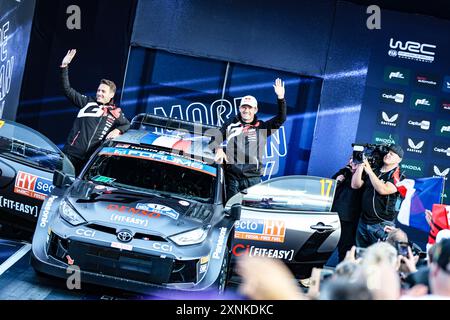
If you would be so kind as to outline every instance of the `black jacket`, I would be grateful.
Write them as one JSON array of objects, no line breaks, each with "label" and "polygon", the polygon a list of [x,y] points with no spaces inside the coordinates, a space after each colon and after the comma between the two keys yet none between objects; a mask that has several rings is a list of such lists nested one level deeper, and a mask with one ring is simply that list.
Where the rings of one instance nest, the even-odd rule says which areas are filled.
[{"label": "black jacket", "polygon": [[65,95],[78,107],[80,108],[63,150],[66,153],[76,158],[84,160],[88,158],[93,151],[98,148],[109,132],[116,128],[123,133],[130,128],[130,123],[125,117],[121,109],[113,105],[103,105],[96,102],[96,99],[80,94],[70,86],[68,74],[68,67],[61,68],[62,85]]},{"label": "black jacket", "polygon": [[267,121],[257,120],[256,114],[253,122],[249,124],[244,123],[239,114],[225,122],[222,126],[220,130],[222,136],[222,140],[218,139],[212,139],[211,148],[215,149],[226,139],[227,143],[226,150],[228,161],[226,165],[226,173],[236,178],[245,177],[258,177],[262,175],[262,158],[266,143],[268,137],[284,123],[286,119],[286,103],[285,99],[278,99],[278,115]]},{"label": "black jacket", "polygon": [[352,171],[350,166],[346,166],[333,175],[331,179],[336,179],[341,173],[344,177],[344,181],[338,182],[334,199],[332,210],[333,211],[337,212],[341,221],[352,222],[356,222],[360,219],[362,200],[362,189],[352,189],[351,185],[352,175]]}]

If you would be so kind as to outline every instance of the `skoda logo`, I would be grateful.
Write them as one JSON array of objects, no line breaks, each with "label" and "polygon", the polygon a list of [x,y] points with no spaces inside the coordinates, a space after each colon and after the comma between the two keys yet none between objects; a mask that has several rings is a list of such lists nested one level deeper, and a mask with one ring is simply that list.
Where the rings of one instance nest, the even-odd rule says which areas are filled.
[{"label": "skoda logo", "polygon": [[133,237],[131,232],[127,230],[122,230],[117,233],[117,239],[122,242],[129,242],[131,241]]}]

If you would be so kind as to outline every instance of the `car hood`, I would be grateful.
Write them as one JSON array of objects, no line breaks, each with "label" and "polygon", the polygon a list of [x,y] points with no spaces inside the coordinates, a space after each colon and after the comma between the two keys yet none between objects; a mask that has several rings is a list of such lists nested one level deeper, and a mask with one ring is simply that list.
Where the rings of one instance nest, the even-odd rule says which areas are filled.
[{"label": "car hood", "polygon": [[66,198],[74,208],[88,223],[92,223],[134,229],[144,229],[163,236],[168,236],[192,230],[207,224],[212,217],[212,205],[200,203],[189,199],[174,198],[164,195],[144,193],[138,191],[101,185],[88,181],[78,180],[69,188]]}]

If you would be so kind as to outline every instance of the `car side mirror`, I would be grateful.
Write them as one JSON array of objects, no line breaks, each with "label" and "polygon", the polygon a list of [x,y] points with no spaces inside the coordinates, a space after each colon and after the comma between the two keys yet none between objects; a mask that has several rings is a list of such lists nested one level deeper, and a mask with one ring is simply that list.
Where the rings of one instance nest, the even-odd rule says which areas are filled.
[{"label": "car side mirror", "polygon": [[226,210],[225,213],[227,215],[232,219],[236,221],[239,220],[240,220],[241,214],[241,205],[238,203],[236,203],[232,205],[231,208]]},{"label": "car side mirror", "polygon": [[71,176],[67,175],[61,171],[57,170],[55,170],[53,177],[53,185],[56,187],[61,188],[67,185],[71,185],[73,182]]}]

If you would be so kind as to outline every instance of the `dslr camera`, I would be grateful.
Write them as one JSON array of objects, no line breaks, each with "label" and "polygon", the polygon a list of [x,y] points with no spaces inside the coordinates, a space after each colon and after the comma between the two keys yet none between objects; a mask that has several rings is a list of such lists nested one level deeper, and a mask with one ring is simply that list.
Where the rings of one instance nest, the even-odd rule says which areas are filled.
[{"label": "dslr camera", "polygon": [[384,144],[372,144],[364,143],[366,144],[352,143],[353,151],[353,163],[358,164],[362,163],[366,158],[372,168],[381,168],[383,165],[383,159],[385,155],[389,152],[389,146]]}]

